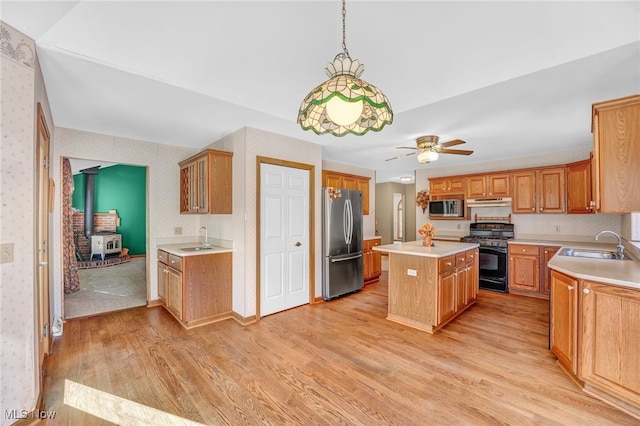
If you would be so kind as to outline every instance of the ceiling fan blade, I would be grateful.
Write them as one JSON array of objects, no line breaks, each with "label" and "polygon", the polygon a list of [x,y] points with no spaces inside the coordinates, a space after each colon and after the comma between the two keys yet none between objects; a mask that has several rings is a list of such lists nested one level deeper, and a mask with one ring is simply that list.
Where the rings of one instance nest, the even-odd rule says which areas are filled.
[{"label": "ceiling fan blade", "polygon": [[458,139],[454,139],[456,140],[453,140],[445,142],[438,144],[442,147],[447,147],[454,146],[466,143],[465,141]]},{"label": "ceiling fan blade", "polygon": [[418,150],[418,148],[416,147],[396,147],[396,149],[407,149]]},{"label": "ceiling fan blade", "polygon": [[405,154],[391,158],[384,160],[387,161],[393,160],[406,157],[413,155],[414,155],[418,152],[416,151],[417,152],[413,152]]},{"label": "ceiling fan blade", "polygon": [[466,155],[470,155],[475,151],[468,150],[448,149],[439,149],[438,152],[442,154],[449,154]]}]

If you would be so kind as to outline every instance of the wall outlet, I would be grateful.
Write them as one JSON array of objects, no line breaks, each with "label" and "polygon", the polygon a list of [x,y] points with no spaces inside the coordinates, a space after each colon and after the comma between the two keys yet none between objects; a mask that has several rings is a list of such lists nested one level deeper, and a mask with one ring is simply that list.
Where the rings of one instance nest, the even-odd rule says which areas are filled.
[{"label": "wall outlet", "polygon": [[13,261],[13,243],[4,243],[0,244],[0,263],[12,263]]},{"label": "wall outlet", "polygon": [[407,269],[407,275],[417,277],[417,271],[413,269]]},{"label": "wall outlet", "polygon": [[461,228],[461,224],[457,224],[457,229],[460,230]]},{"label": "wall outlet", "polygon": [[559,225],[555,225],[554,230],[557,233],[561,232],[560,231],[560,227]]},{"label": "wall outlet", "polygon": [[182,235],[182,227],[174,227],[174,235],[179,236],[177,235]]}]

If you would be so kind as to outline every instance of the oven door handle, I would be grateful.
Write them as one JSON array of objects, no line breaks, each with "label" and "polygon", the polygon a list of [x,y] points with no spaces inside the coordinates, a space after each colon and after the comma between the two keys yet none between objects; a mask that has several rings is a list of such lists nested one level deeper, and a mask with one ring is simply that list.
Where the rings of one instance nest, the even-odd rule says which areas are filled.
[{"label": "oven door handle", "polygon": [[505,254],[507,253],[507,249],[505,248],[485,247],[480,246],[479,248],[481,252],[492,252],[500,254]]}]

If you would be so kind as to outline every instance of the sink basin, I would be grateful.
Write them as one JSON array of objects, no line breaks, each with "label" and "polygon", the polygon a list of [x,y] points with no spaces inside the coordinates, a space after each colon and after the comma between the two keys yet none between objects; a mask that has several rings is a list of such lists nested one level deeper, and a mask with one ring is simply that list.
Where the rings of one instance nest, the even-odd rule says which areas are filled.
[{"label": "sink basin", "polygon": [[180,250],[185,251],[198,251],[211,250],[215,247],[211,246],[207,247],[202,246],[198,246],[196,247],[189,247],[180,249]]},{"label": "sink basin", "polygon": [[616,252],[604,250],[583,249],[575,248],[563,248],[559,253],[559,255],[564,256],[578,257],[596,259],[608,259],[617,260],[628,259],[625,257],[619,258]]}]

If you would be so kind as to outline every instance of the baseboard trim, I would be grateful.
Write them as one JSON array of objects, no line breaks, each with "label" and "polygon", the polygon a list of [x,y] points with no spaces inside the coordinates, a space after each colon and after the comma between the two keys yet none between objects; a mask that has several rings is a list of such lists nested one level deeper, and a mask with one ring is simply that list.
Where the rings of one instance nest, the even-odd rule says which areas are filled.
[{"label": "baseboard trim", "polygon": [[257,319],[255,315],[247,317],[242,316],[234,311],[232,313],[232,319],[244,326],[256,323]]}]

